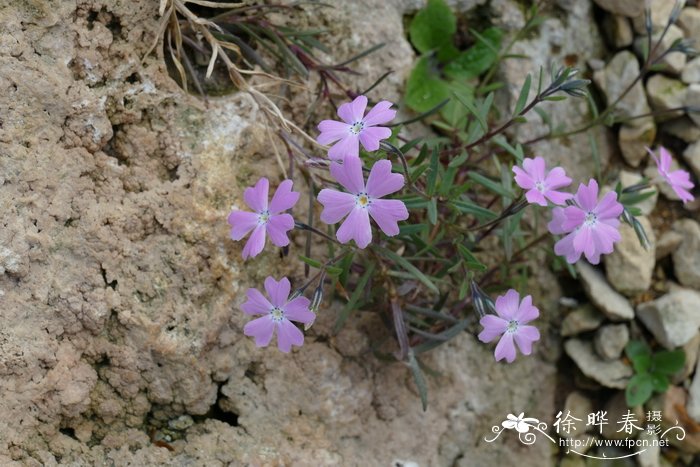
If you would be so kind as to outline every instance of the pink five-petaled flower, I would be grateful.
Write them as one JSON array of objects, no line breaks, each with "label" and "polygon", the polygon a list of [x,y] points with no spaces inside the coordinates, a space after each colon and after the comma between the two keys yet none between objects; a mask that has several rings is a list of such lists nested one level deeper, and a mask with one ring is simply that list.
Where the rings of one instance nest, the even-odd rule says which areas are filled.
[{"label": "pink five-petaled flower", "polygon": [[330,148],[328,155],[332,159],[341,159],[351,156],[359,157],[359,142],[368,151],[376,151],[379,147],[379,141],[391,137],[391,130],[385,127],[375,126],[391,121],[395,116],[397,111],[390,109],[392,103],[388,101],[382,101],[375,105],[365,117],[364,113],[367,105],[367,97],[360,95],[351,102],[342,104],[338,109],[338,116],[344,121],[324,120],[317,126],[321,133],[316,140],[321,144],[337,143]]},{"label": "pink five-petaled flower", "polygon": [[662,146],[660,149],[660,158],[657,158],[651,149],[647,148],[647,150],[655,161],[659,175],[669,184],[674,191],[684,203],[694,200],[693,196],[689,191],[695,186],[690,180],[690,176],[688,172],[684,170],[669,171],[671,166],[672,158],[669,152]]},{"label": "pink five-petaled flower", "polygon": [[573,195],[555,190],[568,186],[572,180],[566,176],[564,169],[560,167],[556,167],[547,173],[544,158],[538,156],[534,160],[526,157],[523,161],[523,169],[515,165],[512,170],[515,174],[515,181],[522,189],[527,190],[526,198],[529,203],[535,203],[547,207],[547,200],[557,205],[564,205],[566,200],[570,199]]},{"label": "pink five-petaled flower", "polygon": [[337,239],[342,243],[347,243],[353,238],[360,248],[364,248],[371,242],[372,234],[369,217],[371,216],[380,228],[386,235],[394,236],[399,233],[398,221],[408,219],[408,210],[401,200],[384,200],[380,198],[400,190],[404,184],[404,177],[400,174],[392,173],[390,160],[379,160],[373,165],[365,186],[362,170],[362,163],[359,157],[348,157],[341,163],[332,161],[330,169],[331,174],[349,193],[328,189],[321,190],[317,199],[324,207],[320,219],[327,224],[336,224],[346,216],[347,218],[337,231]]},{"label": "pink five-petaled flower", "polygon": [[305,297],[301,296],[288,300],[291,287],[288,279],[284,276],[279,282],[270,276],[265,279],[264,286],[270,298],[269,302],[256,288],[248,288],[247,295],[248,300],[240,307],[248,315],[264,315],[247,323],[244,328],[244,335],[255,337],[255,342],[258,347],[268,347],[276,328],[278,337],[278,347],[281,351],[286,353],[290,351],[292,345],[299,346],[303,345],[304,335],[291,321],[300,322],[304,324],[314,322],[315,314],[309,310],[310,301]]},{"label": "pink five-petaled flower", "polygon": [[539,310],[532,305],[532,298],[529,294],[521,302],[519,293],[512,288],[503,295],[496,298],[495,309],[497,315],[487,314],[481,318],[480,323],[484,328],[478,336],[479,340],[486,343],[490,342],[501,336],[495,350],[495,356],[496,362],[505,359],[509,363],[513,362],[516,356],[515,343],[524,355],[530,355],[532,350],[532,343],[540,339],[540,334],[537,328],[526,324],[539,317]]},{"label": "pink five-petaled flower", "polygon": [[619,231],[619,217],[623,210],[623,206],[617,201],[617,194],[613,191],[607,194],[598,202],[598,183],[592,178],[588,185],[580,184],[574,199],[574,204],[565,208],[557,207],[553,209],[553,219],[548,225],[549,231],[553,234],[568,234],[555,244],[554,250],[557,255],[564,256],[570,264],[576,263],[583,253],[591,264],[599,264],[601,254],[608,254],[612,252],[614,243],[621,239]]},{"label": "pink five-petaled flower", "polygon": [[273,244],[280,247],[289,245],[288,231],[294,228],[294,220],[292,216],[284,212],[294,206],[299,198],[299,193],[291,190],[293,182],[287,179],[281,183],[268,206],[268,195],[269,183],[267,178],[262,177],[254,187],[245,188],[244,199],[247,205],[256,212],[239,211],[233,210],[228,217],[228,222],[232,227],[230,236],[234,240],[239,241],[252,230],[252,234],[244,247],[242,254],[244,259],[258,255],[264,247],[267,233],[270,237]]}]

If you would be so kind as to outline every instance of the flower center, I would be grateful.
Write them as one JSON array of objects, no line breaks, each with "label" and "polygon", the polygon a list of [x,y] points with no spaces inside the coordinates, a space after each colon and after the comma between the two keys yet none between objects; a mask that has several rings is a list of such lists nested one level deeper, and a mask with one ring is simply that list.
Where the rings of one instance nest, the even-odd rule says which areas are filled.
[{"label": "flower center", "polygon": [[367,194],[363,192],[361,192],[355,196],[355,202],[356,206],[357,206],[364,209],[368,207],[367,206],[371,204],[371,201]]},{"label": "flower center", "polygon": [[278,307],[274,307],[270,310],[270,314],[273,321],[277,323],[281,322],[284,318],[284,311]]},{"label": "flower center", "polygon": [[514,333],[518,330],[519,324],[517,320],[510,320],[508,323],[506,330],[506,332],[510,333]]},{"label": "flower center", "polygon": [[543,181],[539,181],[535,182],[535,188],[540,192],[544,192],[545,190],[545,185]]},{"label": "flower center", "polygon": [[261,225],[265,224],[269,221],[270,215],[270,211],[266,210],[259,213],[258,220],[259,224],[261,224]]},{"label": "flower center", "polygon": [[595,226],[597,222],[597,214],[591,211],[589,211],[588,213],[587,211],[584,221],[584,225],[591,227]]},{"label": "flower center", "polygon": [[357,121],[350,125],[350,132],[355,135],[359,135],[364,128],[364,126],[365,126],[363,121]]}]

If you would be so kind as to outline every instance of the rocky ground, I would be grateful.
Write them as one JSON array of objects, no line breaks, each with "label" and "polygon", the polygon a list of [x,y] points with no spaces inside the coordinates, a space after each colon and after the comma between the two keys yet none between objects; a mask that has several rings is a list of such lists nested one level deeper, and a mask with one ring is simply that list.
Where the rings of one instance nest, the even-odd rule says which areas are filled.
[{"label": "rocky ground", "polygon": [[[148,56],[159,21],[157,0],[0,1],[0,203],[3,228],[0,233],[0,465],[309,465],[507,465],[538,466],[558,463],[547,443],[524,446],[510,435],[491,445],[483,440],[509,413],[522,413],[548,420],[560,409],[609,398],[609,406],[620,407],[619,391],[631,374],[619,355],[628,337],[646,328],[665,347],[684,346],[689,356],[688,366],[658,403],[675,410],[679,403],[700,423],[700,383],[692,378],[700,340],[700,230],[695,204],[684,210],[664,192],[646,207],[655,248],[641,251],[628,231],[618,252],[605,259],[605,268],[579,267],[584,290],[573,309],[549,270],[540,270],[532,284],[543,316],[543,338],[536,355],[507,366],[493,362],[492,350],[466,333],[433,352],[425,362],[437,375],[429,378],[430,406],[424,414],[407,368],[374,359],[369,346],[378,331],[375,314],[361,313],[336,335],[331,331],[337,307],[324,308],[304,347],[287,356],[272,348],[261,350],[243,336],[242,291],[280,270],[300,281],[300,267],[271,250],[245,265],[240,258],[240,245],[230,242],[225,218],[232,205],[241,205],[241,188],[278,167],[255,102],[242,93],[210,99],[208,106],[184,93],[168,75],[161,47]],[[533,57],[532,71],[575,55],[608,99],[634,65],[635,43],[641,36],[636,2],[558,1],[539,34],[517,47]],[[396,72],[374,92],[396,101],[415,56],[405,37],[403,17],[422,5],[419,0],[358,1],[308,13],[309,23],[331,30],[325,39],[338,60],[383,41],[388,46],[358,64],[361,75],[352,84],[362,89],[389,68]],[[642,148],[658,134],[673,141],[669,147],[700,177],[700,121],[681,114],[669,120],[647,119],[596,133],[600,163],[632,181],[650,161]],[[630,98],[631,111],[662,108],[700,100],[700,64],[670,56],[673,73],[655,75]],[[596,169],[587,137],[538,145],[541,155],[571,167],[579,181]],[[510,32],[523,25],[522,7],[514,0],[490,1],[496,23]],[[699,10],[690,5],[682,14],[675,35],[697,34]],[[580,103],[562,107],[557,117],[575,126],[588,112]],[[515,97],[525,73],[507,63],[501,73]],[[570,358],[577,364],[575,389],[557,368]],[[680,456],[700,450],[700,439],[690,439],[677,450]],[[486,1],[451,1],[459,11],[468,12]],[[655,24],[663,23],[666,1],[654,2]],[[520,130],[522,137],[539,134],[544,125],[533,123]]]}]

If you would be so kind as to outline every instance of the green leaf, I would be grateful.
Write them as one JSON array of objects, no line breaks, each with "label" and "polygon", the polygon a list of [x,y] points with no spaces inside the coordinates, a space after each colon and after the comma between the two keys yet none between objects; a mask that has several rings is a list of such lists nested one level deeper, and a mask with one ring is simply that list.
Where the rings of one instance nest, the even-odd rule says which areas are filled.
[{"label": "green leaf", "polygon": [[502,196],[509,198],[513,198],[513,193],[508,190],[499,183],[496,182],[487,177],[473,171],[468,173],[469,178],[493,192]]},{"label": "green leaf", "polygon": [[470,111],[477,120],[479,124],[484,131],[488,131],[488,127],[486,119],[482,117],[480,111],[476,107],[471,99],[464,99],[458,94],[454,94],[454,97],[465,107]]},{"label": "green leaf", "polygon": [[652,373],[651,376],[652,386],[654,391],[661,393],[665,392],[667,390],[670,383],[668,378],[665,374]]},{"label": "green leaf", "polygon": [[437,208],[437,199],[432,197],[428,206],[427,210],[429,222],[433,225],[437,224],[438,213]]},{"label": "green leaf", "polygon": [[467,80],[478,76],[489,69],[497,59],[503,33],[499,28],[492,27],[485,30],[480,36],[476,44],[461,54],[444,68],[445,75],[456,80]]},{"label": "green leaf", "polygon": [[652,365],[651,356],[642,354],[635,356],[632,360],[632,364],[635,372],[640,373],[648,372]]},{"label": "green leaf", "polygon": [[474,216],[480,220],[492,220],[498,217],[498,215],[492,211],[486,208],[480,206],[468,199],[462,198],[463,199],[453,200],[452,205],[459,211],[466,214],[470,214]]},{"label": "green leaf", "polygon": [[419,393],[421,400],[423,412],[427,410],[427,385],[422,371],[419,363],[415,356],[413,349],[409,349],[408,358],[409,366],[413,375],[415,383]]},{"label": "green leaf", "polygon": [[656,191],[652,189],[653,190],[641,192],[627,193],[622,193],[619,198],[620,203],[626,206],[631,206],[639,203],[651,197],[656,194]]},{"label": "green leaf", "polygon": [[455,168],[460,166],[465,162],[466,162],[469,157],[469,153],[465,151],[461,154],[461,155],[449,162],[448,167],[451,168]]},{"label": "green leaf", "polygon": [[364,292],[368,282],[374,271],[375,264],[371,263],[360,279],[348,302],[341,311],[333,331],[338,332],[351,313],[355,308],[360,298]]},{"label": "green leaf", "polygon": [[439,49],[446,45],[451,43],[452,37],[456,31],[456,18],[447,4],[444,0],[428,0],[427,6],[416,14],[411,23],[409,29],[410,40],[419,52],[424,53],[435,49]]},{"label": "green leaf", "polygon": [[386,256],[395,263],[408,272],[432,291],[436,293],[440,293],[438,289],[432,281],[412,264],[404,258],[400,256],[393,251],[383,247],[374,245],[373,247]]},{"label": "green leaf", "polygon": [[408,106],[418,112],[427,112],[438,105],[443,101],[451,97],[451,89],[447,82],[441,79],[433,58],[429,56],[424,56],[419,58],[408,79],[406,85],[406,94],[405,101]]},{"label": "green leaf", "polygon": [[458,82],[449,82],[448,85],[452,95],[449,101],[441,111],[441,114],[447,123],[454,128],[463,127],[466,123],[466,117],[469,113],[468,108],[462,103],[472,101],[474,97],[474,88],[466,83]]},{"label": "green leaf", "polygon": [[300,260],[308,265],[313,268],[319,269],[322,267],[322,263],[302,255],[298,255]]},{"label": "green leaf", "polygon": [[629,407],[632,407],[644,404],[651,396],[654,388],[652,377],[647,373],[634,375],[628,382],[625,392],[626,400]]},{"label": "green leaf", "polygon": [[483,271],[487,269],[487,267],[479,261],[467,247],[460,243],[461,244],[457,244],[458,251],[463,258],[465,263],[470,269],[474,269],[478,270]]},{"label": "green leaf", "polygon": [[625,348],[625,353],[630,360],[634,360],[638,356],[642,355],[651,356],[651,350],[645,342],[637,340],[632,340],[628,342]]},{"label": "green leaf", "polygon": [[427,175],[426,186],[426,191],[428,195],[432,196],[435,192],[439,170],[439,155],[438,148],[434,147],[432,153],[429,167],[429,171]]},{"label": "green leaf", "polygon": [[522,88],[517,102],[513,114],[515,115],[519,115],[521,111],[525,108],[529,94],[530,89],[531,85],[531,76],[532,75],[528,74]]},{"label": "green leaf", "polygon": [[685,363],[685,352],[681,349],[671,351],[662,351],[654,354],[651,358],[654,372],[669,375],[673,375],[682,369]]}]

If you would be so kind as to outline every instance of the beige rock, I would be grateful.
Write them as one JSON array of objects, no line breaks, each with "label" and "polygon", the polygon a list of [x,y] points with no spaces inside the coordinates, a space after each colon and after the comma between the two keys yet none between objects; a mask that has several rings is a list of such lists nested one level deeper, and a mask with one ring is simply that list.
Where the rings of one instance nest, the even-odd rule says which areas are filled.
[{"label": "beige rock", "polygon": [[682,219],[674,223],[673,229],[682,235],[683,239],[680,245],[673,254],[674,270],[677,278],[682,285],[700,290],[700,224],[690,219]]},{"label": "beige rock", "polygon": [[571,439],[577,437],[590,430],[591,426],[587,426],[587,415],[593,411],[593,403],[586,395],[579,391],[572,391],[566,398],[562,416],[569,414],[577,420],[570,419],[573,423],[567,428],[568,432],[560,429],[559,436]]},{"label": "beige rock", "polygon": [[700,352],[700,333],[698,333],[682,347],[685,354],[685,360],[683,368],[678,373],[673,375],[672,382],[674,384],[681,384],[690,376],[695,369],[696,364],[698,360],[698,355]]},{"label": "beige rock", "polygon": [[673,230],[669,230],[662,235],[657,242],[655,255],[657,260],[661,259],[667,256],[675,251],[681,243],[684,237],[679,233]]},{"label": "beige rock", "polygon": [[565,342],[564,347],[567,354],[572,358],[583,374],[606,387],[621,389],[625,388],[629,379],[633,373],[632,368],[619,360],[611,361],[607,361],[600,358],[595,352],[591,342],[582,340],[577,338],[571,338]]},{"label": "beige rock", "polygon": [[700,9],[688,6],[683,9],[678,19],[678,24],[684,32],[686,37],[695,41],[694,44],[696,48],[700,42]]},{"label": "beige rock", "polygon": [[603,26],[609,41],[618,49],[624,48],[629,46],[633,43],[634,37],[634,33],[629,18],[617,15],[606,15],[604,19]]},{"label": "beige rock", "polygon": [[[700,84],[691,84],[688,89],[687,98],[687,102],[686,102],[688,106],[693,106],[697,109],[700,109]],[[688,115],[693,121],[696,125],[700,126],[700,111],[695,111],[693,112],[689,112]]]},{"label": "beige rock", "polygon": [[662,132],[672,135],[682,140],[687,143],[691,143],[700,140],[700,126],[696,125],[689,117],[685,116],[668,122],[664,122],[661,128]]},{"label": "beige rock", "polygon": [[648,155],[646,148],[653,144],[656,134],[656,126],[652,118],[645,118],[634,121],[634,125],[622,124],[619,131],[618,140],[621,152],[625,161],[633,167],[637,167]]},{"label": "beige rock", "polygon": [[604,9],[615,14],[630,17],[635,17],[643,13],[644,7],[644,3],[634,0],[596,0],[594,2]]},{"label": "beige rock", "polygon": [[[656,31],[652,36],[652,44],[656,44],[660,39],[661,42],[656,49],[656,56],[658,56],[664,51],[670,48],[675,41],[683,38],[683,31],[675,25],[671,25],[668,29],[667,33],[661,39],[662,30]],[[681,52],[672,52],[663,56],[659,63],[666,66],[664,71],[678,76],[683,70],[686,63],[686,55]],[[642,50],[647,46],[648,38],[643,36],[636,39],[634,45],[636,51],[639,56],[642,56]]]},{"label": "beige rock", "polygon": [[700,83],[700,57],[696,57],[688,62],[684,68],[681,75],[681,79],[684,83],[691,84],[696,83]]},{"label": "beige rock", "polygon": [[[649,3],[651,13],[652,31],[657,32],[661,30],[666,26],[676,1],[658,0],[643,0]],[[643,13],[631,19],[636,33],[642,35],[646,35],[645,16]]]},{"label": "beige rock", "polygon": [[599,356],[606,360],[615,360],[620,358],[625,347],[629,340],[629,331],[627,325],[623,324],[607,325],[600,328],[596,333],[594,339],[594,347]]},{"label": "beige rock", "polygon": [[[613,57],[604,70],[596,71],[592,77],[598,88],[606,95],[606,100],[609,105],[616,101],[636,78],[639,74],[639,64],[637,59],[630,51],[620,51]],[[633,117],[645,114],[650,111],[641,81],[638,81],[617,105],[615,113],[622,117]],[[636,120],[632,120],[630,124],[636,124]]]},{"label": "beige rock", "polygon": [[662,121],[680,117],[684,114],[684,110],[677,110],[669,113],[668,110],[681,108],[686,105],[687,87],[684,83],[678,80],[669,78],[661,74],[656,74],[648,79],[646,86],[647,92],[652,109],[656,112],[655,117],[657,121]]},{"label": "beige rock", "polygon": [[700,179],[700,138],[694,143],[689,145],[683,153],[683,157],[685,161],[690,167],[694,174],[697,179]]},{"label": "beige rock", "polygon": [[575,264],[585,291],[592,303],[610,319],[614,321],[619,321],[634,319],[634,311],[629,301],[610,286],[601,272],[583,260]]},{"label": "beige rock", "polygon": [[670,350],[685,345],[695,336],[700,328],[700,293],[687,289],[677,289],[653,301],[642,303],[637,306],[637,316],[661,345]]},{"label": "beige rock", "polygon": [[695,454],[700,453],[700,434],[695,427],[695,423],[688,419],[686,412],[687,394],[686,390],[681,387],[675,386],[671,386],[665,393],[654,397],[650,400],[647,406],[647,410],[652,410],[661,411],[663,415],[661,424],[663,429],[667,430],[677,425],[684,431],[682,432],[676,428],[667,433],[667,438],[671,445],[676,447],[686,453]]},{"label": "beige rock", "polygon": [[617,392],[607,401],[603,410],[607,412],[608,424],[602,426],[602,436],[607,439],[624,439],[628,438],[633,439],[637,437],[640,431],[634,430],[633,434],[629,434],[623,429],[623,425],[619,422],[630,410],[637,421],[635,425],[644,427],[644,414],[643,407],[639,406],[631,408],[627,407],[624,391]]},{"label": "beige rock", "polygon": [[621,240],[616,244],[613,252],[603,257],[608,281],[616,290],[627,296],[632,296],[645,291],[650,287],[652,275],[655,263],[655,246],[656,240],[654,232],[649,221],[646,217],[641,216],[637,218],[647,235],[650,245],[649,250],[643,247],[633,228],[626,223],[621,223],[619,229]]},{"label": "beige rock", "polygon": [[587,304],[570,312],[563,320],[561,328],[561,335],[565,337],[596,329],[597,329],[606,317],[591,304]]}]

